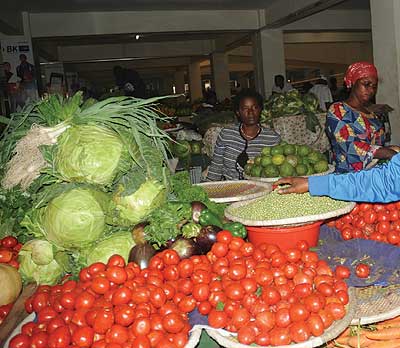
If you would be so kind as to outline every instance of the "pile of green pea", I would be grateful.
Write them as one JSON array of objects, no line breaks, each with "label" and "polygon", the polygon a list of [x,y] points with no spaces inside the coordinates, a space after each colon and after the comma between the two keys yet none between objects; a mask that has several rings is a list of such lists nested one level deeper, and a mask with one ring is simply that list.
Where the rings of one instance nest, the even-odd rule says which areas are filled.
[{"label": "pile of green pea", "polygon": [[318,197],[312,196],[308,193],[300,194],[286,194],[284,195],[278,194],[275,190],[262,198],[247,205],[230,209],[230,214],[240,218],[248,220],[261,221],[286,219],[304,216],[324,214],[333,211],[346,207],[348,202],[334,200],[328,197]]}]

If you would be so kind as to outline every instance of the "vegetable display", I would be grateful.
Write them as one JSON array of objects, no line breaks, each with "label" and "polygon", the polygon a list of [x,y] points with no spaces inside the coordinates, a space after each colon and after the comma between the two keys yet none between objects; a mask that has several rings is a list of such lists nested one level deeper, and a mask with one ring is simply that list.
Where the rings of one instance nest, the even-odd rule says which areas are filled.
[{"label": "vegetable display", "polygon": [[308,93],[302,96],[301,95],[298,90],[294,89],[290,91],[282,94],[274,94],[265,102],[263,110],[261,114],[261,122],[267,123],[271,125],[274,118],[304,114],[306,117],[306,125],[309,130],[316,133],[316,127],[320,125],[316,114],[320,112],[318,99],[314,94]]},{"label": "vegetable display", "polygon": [[264,147],[260,155],[254,158],[249,160],[244,169],[246,175],[253,177],[275,178],[282,176],[303,176],[326,172],[329,168],[327,159],[325,155],[312,149],[306,145],[281,143],[278,145]]},{"label": "vegetable display", "polygon": [[361,238],[368,239],[400,246],[400,202],[384,204],[373,204],[365,203],[357,204],[355,208],[348,214],[328,224],[335,227],[340,231],[343,240],[349,240],[355,238]]},{"label": "vegetable display", "polygon": [[309,250],[306,242],[299,242],[297,247],[283,252],[275,245],[264,244],[258,247],[237,237],[233,237],[229,231],[222,231],[216,234],[216,241],[207,255],[195,255],[182,260],[175,250],[167,249],[154,255],[145,269],[132,262],[127,264],[120,255],[112,255],[106,263],[96,262],[80,271],[78,280],[66,279],[62,284],[53,286],[40,286],[35,294],[26,301],[25,306],[28,312],[36,312],[37,320],[26,323],[18,334],[11,339],[10,348],[40,347],[59,348],[72,346],[83,347],[161,347],[182,348],[187,342],[190,329],[188,314],[196,310],[200,315],[207,316],[209,326],[226,329],[237,334],[237,340],[241,343],[250,345],[254,343],[264,346],[275,346],[308,340],[311,335],[320,336],[334,321],[343,318],[346,312],[345,306],[348,302],[347,287],[344,278],[334,274],[325,261],[319,260],[317,254]]},{"label": "vegetable display", "polygon": [[299,194],[293,194],[281,195],[275,190],[261,198],[240,207],[230,208],[230,214],[240,218],[257,221],[275,220],[293,218],[302,216],[323,214],[332,211],[346,207],[348,202],[334,200],[328,197],[312,197],[309,193]]}]

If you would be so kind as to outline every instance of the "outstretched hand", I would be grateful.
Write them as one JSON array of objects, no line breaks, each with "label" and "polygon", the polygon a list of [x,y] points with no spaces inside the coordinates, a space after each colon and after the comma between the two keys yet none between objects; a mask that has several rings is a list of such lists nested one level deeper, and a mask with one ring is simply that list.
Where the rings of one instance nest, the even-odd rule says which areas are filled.
[{"label": "outstretched hand", "polygon": [[290,185],[289,187],[283,188],[279,188],[278,186],[277,192],[280,194],[299,193],[303,193],[308,192],[308,180],[307,178],[297,177],[285,177],[280,179],[274,183],[274,186],[285,185]]}]

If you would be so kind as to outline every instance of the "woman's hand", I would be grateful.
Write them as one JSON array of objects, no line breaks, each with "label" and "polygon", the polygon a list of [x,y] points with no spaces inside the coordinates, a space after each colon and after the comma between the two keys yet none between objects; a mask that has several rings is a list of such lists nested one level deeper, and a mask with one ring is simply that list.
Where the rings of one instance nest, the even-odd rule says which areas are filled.
[{"label": "woman's hand", "polygon": [[280,179],[274,183],[274,186],[283,185],[290,185],[290,187],[284,188],[278,188],[277,191],[280,194],[299,193],[303,193],[308,192],[308,180],[307,178],[297,177],[286,177]]}]

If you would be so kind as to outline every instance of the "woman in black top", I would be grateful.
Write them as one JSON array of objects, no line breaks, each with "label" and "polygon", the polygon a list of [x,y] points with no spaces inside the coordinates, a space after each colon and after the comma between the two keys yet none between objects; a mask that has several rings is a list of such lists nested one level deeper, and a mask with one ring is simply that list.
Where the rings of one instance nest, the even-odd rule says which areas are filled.
[{"label": "woman in black top", "polygon": [[259,121],[263,105],[263,97],[258,93],[250,89],[243,89],[236,97],[234,101],[234,110],[239,119],[240,124],[227,127],[222,129],[217,139],[211,164],[208,171],[207,180],[211,181],[243,179],[243,169],[249,158],[253,158],[260,154],[263,147],[277,145],[280,141],[280,136],[274,131],[270,129],[262,127]]}]

